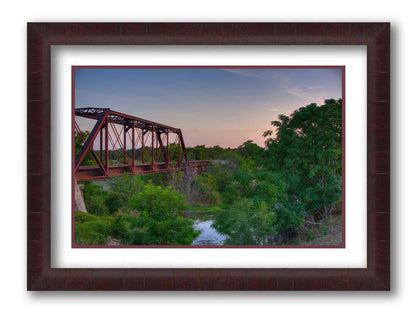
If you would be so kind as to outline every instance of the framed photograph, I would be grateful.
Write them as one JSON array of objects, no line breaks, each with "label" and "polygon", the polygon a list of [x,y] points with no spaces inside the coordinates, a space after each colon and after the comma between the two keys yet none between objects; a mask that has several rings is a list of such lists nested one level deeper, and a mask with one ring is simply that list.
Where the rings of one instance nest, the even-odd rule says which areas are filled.
[{"label": "framed photograph", "polygon": [[390,24],[383,23],[28,23],[28,290],[390,290],[390,128]]}]

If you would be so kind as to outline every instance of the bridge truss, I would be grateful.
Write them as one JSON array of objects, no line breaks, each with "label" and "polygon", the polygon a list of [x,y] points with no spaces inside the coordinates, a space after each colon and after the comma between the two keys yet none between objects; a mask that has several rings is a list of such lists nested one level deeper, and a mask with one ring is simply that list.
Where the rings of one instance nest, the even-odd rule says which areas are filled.
[{"label": "bridge truss", "polygon": [[[114,111],[108,108],[95,108],[89,107],[75,109],[75,116],[96,120],[94,127],[86,138],[74,118],[74,133],[82,142],[82,147],[75,159],[74,170],[77,181],[105,179],[126,174],[147,174],[192,168],[198,171],[204,171],[210,161],[189,161],[181,129],[172,127]],[[84,166],[88,154],[91,155],[90,164]]]}]

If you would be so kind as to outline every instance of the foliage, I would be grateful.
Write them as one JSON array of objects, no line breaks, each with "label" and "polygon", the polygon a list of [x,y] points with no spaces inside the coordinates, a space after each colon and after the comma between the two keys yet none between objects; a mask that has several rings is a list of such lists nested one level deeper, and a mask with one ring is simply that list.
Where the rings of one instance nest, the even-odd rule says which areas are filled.
[{"label": "foliage", "polygon": [[207,172],[212,175],[213,182],[216,186],[217,190],[222,194],[225,190],[227,186],[231,182],[232,178],[233,171],[235,171],[234,164],[234,163],[227,161],[221,163],[217,162],[212,162],[208,167],[208,168]]},{"label": "foliage", "polygon": [[[342,197],[341,181],[342,167],[342,132],[341,100],[332,100],[326,100],[325,105],[319,106],[312,104],[295,111],[291,116],[280,115],[278,120],[271,123],[277,130],[266,132],[266,151],[259,147],[251,141],[247,141],[238,148],[239,153],[244,157],[244,161],[240,162],[236,170],[227,170],[218,165],[212,166],[210,173],[214,176],[224,204],[229,207],[219,214],[215,222],[217,229],[230,236],[229,241],[236,243],[254,241],[253,230],[247,230],[247,225],[243,226],[242,220],[249,220],[249,208],[254,210],[253,206],[247,203],[247,199],[254,205],[263,205],[273,214],[273,225],[269,235],[270,241],[279,242],[293,242],[298,234],[306,219],[314,221],[330,217],[331,212]],[[255,224],[254,220],[249,222]]]},{"label": "foliage", "polygon": [[225,244],[238,245],[260,245],[267,244],[269,235],[273,234],[273,227],[274,217],[268,205],[263,202],[256,202],[249,199],[245,199],[238,202],[228,209],[221,212],[215,220],[213,226],[220,232],[229,236]]},{"label": "foliage", "polygon": [[132,238],[131,245],[189,245],[197,237],[198,233],[193,230],[191,221],[181,218],[175,218],[159,221],[152,218],[144,212],[140,217],[139,223],[140,227],[136,228],[132,231]]},{"label": "foliage", "polygon": [[194,147],[187,147],[187,153],[189,160],[205,160],[209,159],[214,160],[230,160],[236,162],[242,161],[243,159],[238,149],[228,148],[223,148],[217,145],[213,147],[207,147],[204,145],[198,145]]},{"label": "foliage", "polygon": [[129,200],[128,206],[132,210],[136,210],[142,212],[146,212],[151,217],[157,220],[164,220],[177,217],[185,208],[185,197],[174,191],[169,187],[165,189],[159,186],[155,186],[151,183],[145,185],[143,191],[136,195],[132,196]]},{"label": "foliage", "polygon": [[128,174],[124,174],[124,175],[118,178],[113,179],[109,180],[109,187],[112,192],[120,195],[128,199],[132,196],[142,191],[146,183],[141,176],[137,175],[132,176]]},{"label": "foliage", "polygon": [[150,183],[145,185],[142,192],[130,198],[128,205],[129,209],[139,213],[136,217],[135,228],[132,228],[133,244],[175,245],[189,245],[198,234],[193,230],[191,222],[180,217],[186,207],[184,196],[173,190],[169,187],[163,188]]},{"label": "foliage", "polygon": [[259,146],[251,140],[248,140],[238,147],[238,151],[245,159],[249,158],[255,162],[260,162],[263,158],[265,150],[261,147]]},{"label": "foliage", "polygon": [[197,160],[203,160],[208,159],[208,155],[207,148],[206,149],[205,145],[199,145],[192,148],[189,148],[187,149],[188,157],[190,157],[190,159]]},{"label": "foliage", "polygon": [[285,185],[279,174],[268,171],[262,171],[239,171],[233,175],[230,183],[226,186],[222,195],[223,201],[226,204],[231,204],[244,198],[250,198],[257,202],[263,201],[270,205],[282,201],[285,197]]},{"label": "foliage", "polygon": [[95,215],[100,216],[107,216],[110,214],[109,210],[106,205],[105,200],[106,192],[99,186],[95,184],[91,181],[86,181],[88,182],[83,182],[84,188],[83,193],[86,207],[88,212]]},{"label": "foliage", "polygon": [[[149,182],[143,186],[142,192],[130,197],[127,206],[124,210],[130,212],[127,214],[120,209],[113,212],[114,216],[109,216],[109,213],[104,214],[91,208],[96,206],[88,206],[89,212],[88,214],[76,211],[75,226],[75,235],[76,243],[82,245],[105,245],[108,236],[114,239],[119,239],[123,244],[130,245],[138,244],[173,245],[189,245],[196,237],[199,234],[192,229],[192,222],[181,217],[181,215],[187,207],[185,203],[185,197],[170,188],[163,188]],[[89,187],[85,188],[87,196],[91,196],[86,199],[89,204],[98,202],[103,204],[113,202],[111,199],[116,193],[110,193],[105,201],[102,196],[97,196],[98,192],[96,187]]]},{"label": "foliage", "polygon": [[110,219],[104,217],[100,217],[82,212],[78,211],[75,211],[75,241],[77,245],[105,245],[107,236],[111,235],[111,223]]},{"label": "foliage", "polygon": [[129,198],[119,193],[113,191],[109,191],[104,201],[105,204],[110,214],[114,213],[126,205]]},{"label": "foliage", "polygon": [[217,204],[221,202],[221,198],[219,193],[217,190],[216,184],[211,174],[203,173],[199,175],[194,174],[192,171],[188,171],[187,174],[179,170],[168,172],[167,176],[168,182],[170,187],[174,190],[185,196],[188,203],[203,205],[213,205]]},{"label": "foliage", "polygon": [[200,215],[214,216],[216,215],[223,210],[223,206],[220,204],[216,205],[204,206],[197,205],[193,205],[190,209],[189,211],[193,212],[197,212]]},{"label": "foliage", "polygon": [[89,197],[86,201],[85,200],[87,209],[88,212],[98,216],[106,216],[110,214],[108,208],[106,207],[104,199],[102,197],[94,196],[93,197]]},{"label": "foliage", "polygon": [[287,206],[281,206],[277,205],[277,207],[274,212],[275,216],[275,232],[280,240],[284,242],[290,241],[294,239],[298,233],[298,229],[304,222],[305,213],[301,205],[294,208],[287,208]]},{"label": "foliage", "polygon": [[[278,121],[273,121],[272,125],[276,127],[276,136],[268,138],[266,142],[266,152],[265,165],[268,170],[280,172],[288,187],[287,191],[288,199],[284,204],[287,208],[294,209],[299,201],[303,204],[307,213],[316,219],[327,218],[341,197],[342,151],[342,101],[331,99],[325,101],[325,105],[318,106],[314,103],[295,111],[291,116],[280,115]],[[264,134],[269,137],[273,132],[269,131]]]},{"label": "foliage", "polygon": [[130,237],[128,230],[129,218],[125,216],[119,215],[115,216],[117,217],[112,218],[111,225],[111,237],[114,238],[119,239],[124,242],[128,242],[128,241]]},{"label": "foliage", "polygon": [[182,194],[186,194],[187,190],[187,187],[185,179],[185,174],[183,171],[179,170],[175,170],[175,171],[168,172],[167,175],[168,185],[174,190]]},{"label": "foliage", "polygon": [[203,173],[194,177],[191,183],[191,194],[190,194],[192,202],[197,202],[201,204],[210,205],[214,205],[220,203],[221,199],[220,195],[217,190],[213,179],[211,175]]}]

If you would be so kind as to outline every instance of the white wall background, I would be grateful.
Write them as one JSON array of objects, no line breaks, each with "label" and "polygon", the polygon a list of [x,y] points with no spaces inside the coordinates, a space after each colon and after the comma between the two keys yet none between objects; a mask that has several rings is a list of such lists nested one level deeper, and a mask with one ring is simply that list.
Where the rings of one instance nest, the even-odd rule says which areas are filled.
[{"label": "white wall background", "polygon": [[[364,310],[390,311],[397,308],[401,311],[413,311],[416,306],[414,298],[416,271],[415,266],[416,260],[414,247],[416,211],[412,196],[415,168],[415,138],[412,126],[416,114],[413,94],[415,62],[415,20],[410,1],[349,1],[301,0],[284,2],[260,0],[254,1],[226,1],[222,0],[196,1],[175,0],[171,1],[84,1],[20,1],[4,1],[0,14],[1,65],[0,76],[2,116],[0,126],[2,152],[0,158],[2,178],[1,183],[1,225],[0,306],[3,311],[72,311],[97,310],[101,312],[110,311],[186,311],[190,310],[207,311],[275,310],[298,311],[345,311]],[[30,293],[26,291],[26,22],[98,22],[108,22],[283,22],[392,22],[392,60],[391,64],[392,98],[392,202],[392,289],[391,293],[381,292],[250,292],[197,292],[144,292],[56,292]]]}]

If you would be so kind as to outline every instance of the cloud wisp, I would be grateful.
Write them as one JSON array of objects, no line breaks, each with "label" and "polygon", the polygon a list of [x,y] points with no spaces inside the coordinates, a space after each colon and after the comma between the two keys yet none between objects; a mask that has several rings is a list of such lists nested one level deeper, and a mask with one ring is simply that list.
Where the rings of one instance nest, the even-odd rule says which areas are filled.
[{"label": "cloud wisp", "polygon": [[280,74],[276,73],[275,71],[271,71],[266,69],[254,69],[256,68],[250,69],[246,69],[231,68],[227,69],[222,69],[223,71],[234,74],[252,78],[256,78],[262,80],[276,80],[280,79]]}]

